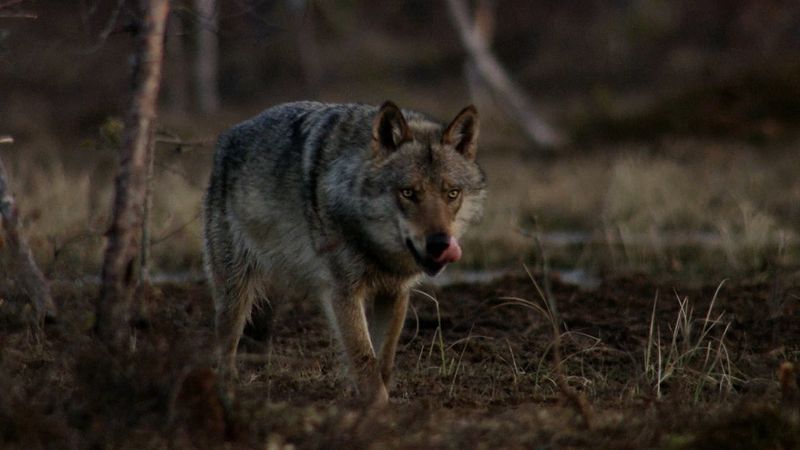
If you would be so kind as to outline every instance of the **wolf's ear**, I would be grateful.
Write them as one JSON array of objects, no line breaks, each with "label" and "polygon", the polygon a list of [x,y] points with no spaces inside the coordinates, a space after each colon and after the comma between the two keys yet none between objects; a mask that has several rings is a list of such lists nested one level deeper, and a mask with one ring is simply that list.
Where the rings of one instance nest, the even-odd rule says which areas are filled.
[{"label": "wolf's ear", "polygon": [[451,145],[467,159],[471,161],[475,159],[477,148],[477,140],[479,132],[479,116],[477,110],[473,105],[469,105],[460,112],[445,130],[442,139],[443,145]]},{"label": "wolf's ear", "polygon": [[390,151],[394,151],[403,143],[412,140],[412,135],[405,119],[400,109],[392,101],[386,101],[379,110],[373,122],[372,130],[373,148],[377,154],[384,149]]}]

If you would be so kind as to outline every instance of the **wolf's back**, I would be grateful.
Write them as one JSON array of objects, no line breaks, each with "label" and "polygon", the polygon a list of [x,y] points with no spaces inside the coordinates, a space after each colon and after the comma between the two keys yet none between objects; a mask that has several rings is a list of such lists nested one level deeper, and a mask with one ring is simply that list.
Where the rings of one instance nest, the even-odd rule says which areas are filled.
[{"label": "wolf's back", "polygon": [[253,176],[262,185],[267,184],[279,191],[286,191],[303,184],[312,188],[329,163],[346,152],[355,152],[354,157],[360,157],[359,152],[367,149],[370,137],[370,122],[376,108],[367,105],[351,104],[327,104],[316,102],[297,102],[279,105],[268,109],[256,116],[233,127],[221,135],[217,145],[211,179],[208,201],[213,202],[224,199],[236,185],[242,182],[241,177]]},{"label": "wolf's back", "polygon": [[[244,174],[242,172],[253,172],[246,167],[256,163],[255,171],[262,171],[263,177],[270,177],[275,170],[271,168],[290,169],[304,147],[303,136],[301,130],[304,123],[304,117],[309,113],[324,108],[325,104],[313,102],[298,102],[272,107],[252,118],[236,125],[225,132],[218,138],[206,206],[224,200]],[[282,178],[286,173],[282,172],[277,174]]]},{"label": "wolf's back", "polygon": [[295,102],[272,107],[253,118],[236,125],[220,136],[217,146],[208,190],[205,199],[205,218],[206,242],[219,241],[219,237],[240,236],[248,237],[247,248],[260,248],[267,244],[266,236],[280,237],[289,231],[298,239],[308,241],[305,236],[318,236],[323,228],[322,218],[328,216],[324,197],[333,190],[352,189],[346,182],[360,177],[370,150],[372,120],[376,111],[375,107],[357,104],[327,104],[315,102]]}]

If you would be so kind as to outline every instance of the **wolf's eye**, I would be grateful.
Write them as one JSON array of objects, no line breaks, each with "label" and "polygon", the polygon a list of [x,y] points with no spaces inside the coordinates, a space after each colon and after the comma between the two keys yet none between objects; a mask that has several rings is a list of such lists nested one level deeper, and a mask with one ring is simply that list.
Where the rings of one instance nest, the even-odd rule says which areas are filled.
[{"label": "wolf's eye", "polygon": [[448,191],[447,195],[448,199],[453,200],[457,199],[460,195],[461,194],[461,190],[459,189],[452,189]]},{"label": "wolf's eye", "polygon": [[407,199],[411,199],[414,197],[415,193],[413,189],[401,189],[400,192],[401,196]]}]

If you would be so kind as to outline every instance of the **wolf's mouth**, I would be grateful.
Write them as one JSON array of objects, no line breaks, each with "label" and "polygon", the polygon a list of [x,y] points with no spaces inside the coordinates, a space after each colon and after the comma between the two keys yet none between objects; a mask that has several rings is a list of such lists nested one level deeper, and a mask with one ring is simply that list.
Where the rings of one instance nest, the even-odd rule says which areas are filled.
[{"label": "wolf's mouth", "polygon": [[413,256],[415,261],[423,270],[426,274],[430,276],[434,276],[441,272],[444,267],[445,267],[446,263],[441,263],[437,262],[430,258],[425,257],[423,258],[417,251],[415,247],[410,239],[406,239],[406,245]]}]

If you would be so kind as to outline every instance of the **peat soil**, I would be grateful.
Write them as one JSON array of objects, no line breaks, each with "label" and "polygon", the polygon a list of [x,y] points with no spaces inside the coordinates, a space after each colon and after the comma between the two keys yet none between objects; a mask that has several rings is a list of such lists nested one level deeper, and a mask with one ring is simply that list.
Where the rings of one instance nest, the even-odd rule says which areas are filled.
[{"label": "peat soil", "polygon": [[[800,354],[800,278],[796,275],[746,280],[716,280],[701,287],[637,276],[607,279],[590,291],[522,272],[489,283],[420,288],[414,295],[398,353],[391,406],[380,411],[361,409],[355,401],[320,310],[314,304],[275,305],[271,328],[258,312],[240,347],[239,381],[229,386],[218,379],[213,368],[212,303],[204,283],[161,284],[149,290],[135,320],[133,346],[123,351],[102,343],[91,333],[96,285],[54,284],[60,314],[39,333],[28,331],[21,319],[26,311],[9,299],[0,304],[0,448],[685,448],[800,448],[800,396],[797,391],[797,366]],[[560,374],[553,362],[554,332],[542,299],[549,295],[560,315]],[[559,380],[590,406],[582,411],[558,388]]]}]

